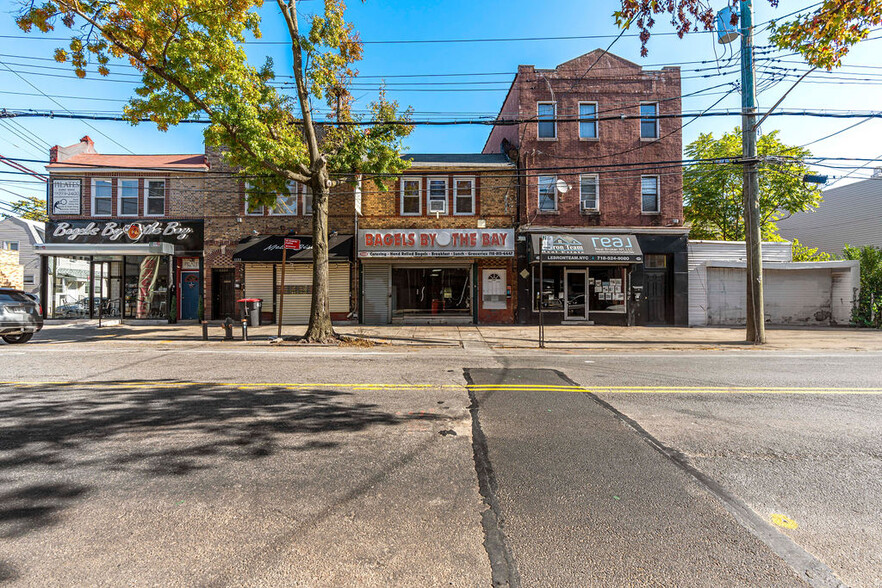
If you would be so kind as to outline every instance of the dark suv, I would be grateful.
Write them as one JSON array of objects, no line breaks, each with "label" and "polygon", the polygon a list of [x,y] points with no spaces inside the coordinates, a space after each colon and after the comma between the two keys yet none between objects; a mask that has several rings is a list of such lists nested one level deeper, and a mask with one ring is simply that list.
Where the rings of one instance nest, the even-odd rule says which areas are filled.
[{"label": "dark suv", "polygon": [[0,288],[0,337],[9,344],[24,343],[30,340],[34,334],[43,328],[42,308],[32,295],[18,290],[6,288]]}]

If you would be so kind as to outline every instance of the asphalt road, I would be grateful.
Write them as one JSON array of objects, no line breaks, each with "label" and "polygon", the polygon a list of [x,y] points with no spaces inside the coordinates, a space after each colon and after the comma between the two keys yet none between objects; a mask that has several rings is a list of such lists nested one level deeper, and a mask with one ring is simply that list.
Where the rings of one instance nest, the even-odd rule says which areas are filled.
[{"label": "asphalt road", "polygon": [[[882,354],[688,353],[599,355],[579,352],[495,351],[487,348],[337,349],[95,341],[0,347],[0,495],[0,580],[15,585],[239,585],[488,586],[494,579],[524,586],[640,585],[831,585],[827,571],[851,586],[882,586],[882,430],[882,394],[831,394],[846,388],[872,388],[882,384]],[[502,386],[499,391],[466,389],[467,378]],[[799,527],[786,530],[771,523],[773,514],[785,515]],[[511,390],[512,380],[539,387]]]}]

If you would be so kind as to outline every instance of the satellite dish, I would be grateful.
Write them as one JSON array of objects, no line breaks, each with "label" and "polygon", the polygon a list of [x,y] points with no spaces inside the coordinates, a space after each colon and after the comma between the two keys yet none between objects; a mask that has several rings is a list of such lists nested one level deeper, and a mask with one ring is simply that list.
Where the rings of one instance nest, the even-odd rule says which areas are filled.
[{"label": "satellite dish", "polygon": [[726,7],[718,12],[716,19],[718,39],[718,44],[727,44],[732,42],[739,37],[739,31],[732,23],[732,7]]},{"label": "satellite dish", "polygon": [[570,188],[568,184],[562,179],[558,179],[556,182],[556,188],[559,193],[564,194],[568,192]]}]

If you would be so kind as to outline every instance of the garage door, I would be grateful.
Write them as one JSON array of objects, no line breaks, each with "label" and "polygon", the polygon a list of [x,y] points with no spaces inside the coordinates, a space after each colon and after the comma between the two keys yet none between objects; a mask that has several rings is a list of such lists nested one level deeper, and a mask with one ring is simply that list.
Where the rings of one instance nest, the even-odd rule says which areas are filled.
[{"label": "garage door", "polygon": [[[286,269],[285,282],[286,287],[283,312],[283,324],[308,324],[311,307],[312,295],[312,264],[289,264]],[[348,313],[350,297],[350,271],[349,264],[330,264],[329,269],[329,305],[331,313]],[[281,285],[281,267],[276,273],[276,279],[277,287]]]},{"label": "garage door", "polygon": [[364,324],[388,324],[390,320],[389,295],[390,289],[390,266],[386,264],[364,264],[362,272],[363,294],[362,302],[363,320]]}]

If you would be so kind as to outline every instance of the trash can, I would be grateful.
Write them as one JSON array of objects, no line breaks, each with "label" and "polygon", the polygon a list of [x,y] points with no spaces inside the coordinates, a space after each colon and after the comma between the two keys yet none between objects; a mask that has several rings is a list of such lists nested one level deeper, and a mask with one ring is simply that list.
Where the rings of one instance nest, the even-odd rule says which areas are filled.
[{"label": "trash can", "polygon": [[243,319],[247,319],[249,326],[260,326],[260,315],[262,304],[262,299],[256,298],[245,298],[237,301],[241,307],[241,315]]}]

